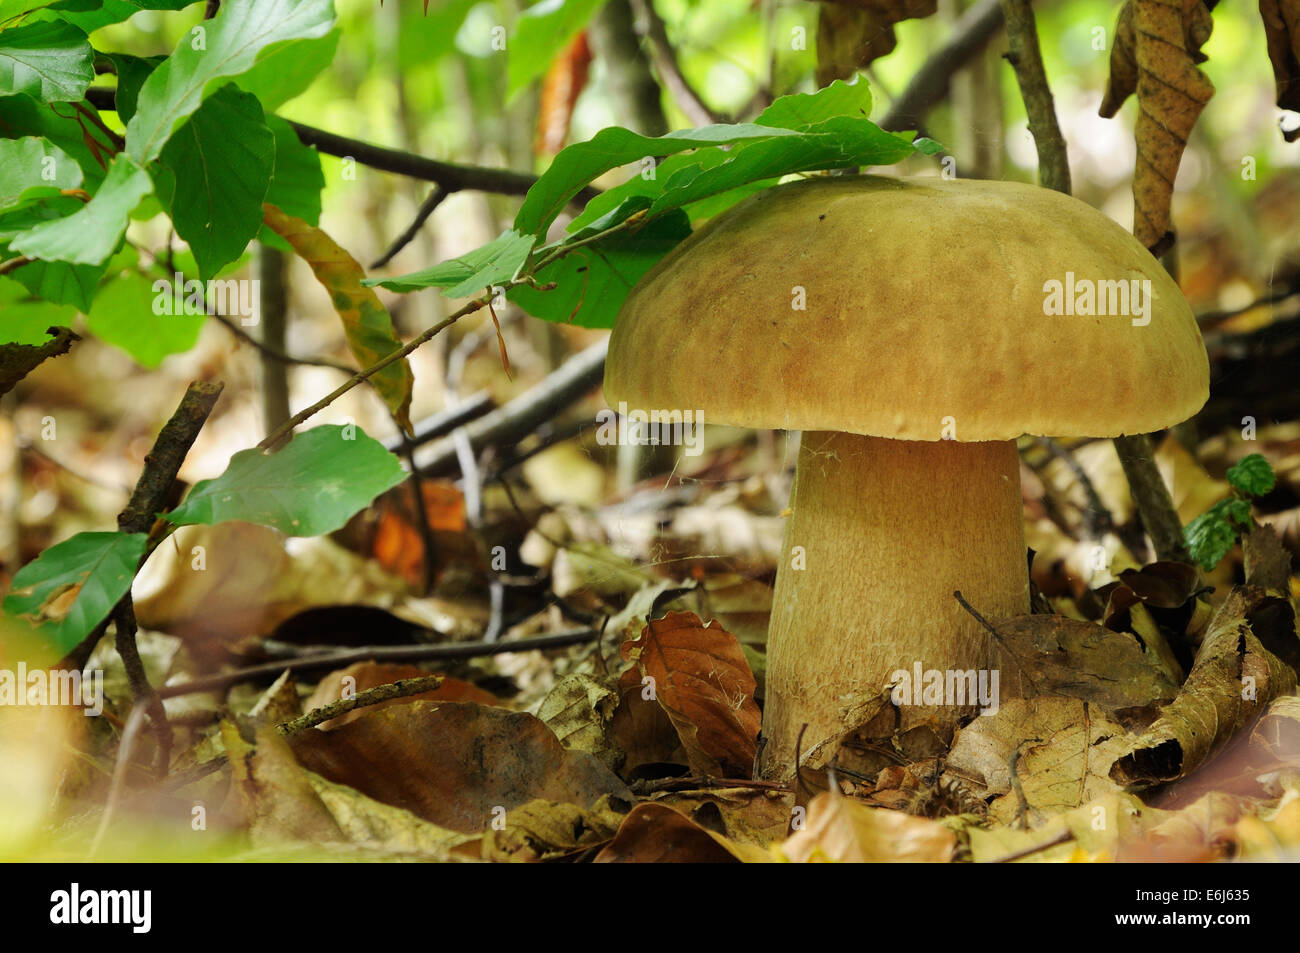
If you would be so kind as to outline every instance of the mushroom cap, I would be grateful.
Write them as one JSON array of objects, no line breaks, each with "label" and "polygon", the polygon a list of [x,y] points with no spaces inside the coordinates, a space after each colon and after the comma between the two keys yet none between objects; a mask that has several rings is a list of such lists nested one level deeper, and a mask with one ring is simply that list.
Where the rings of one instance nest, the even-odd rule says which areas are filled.
[{"label": "mushroom cap", "polygon": [[[814,178],[761,191],[716,217],[661,260],[628,295],[612,334],[603,385],[608,402],[646,410],[696,410],[705,422],[772,429],[838,431],[909,440],[941,440],[946,423],[961,441],[1008,440],[1023,434],[1105,437],[1158,430],[1192,416],[1208,398],[1208,358],[1194,316],[1172,277],[1130,233],[1088,204],[1054,191],[1012,182],[839,176]],[[1056,302],[1085,310],[1087,285],[1093,287],[1093,314],[1049,313],[1053,280],[1062,286]],[[1128,314],[1119,314],[1122,291],[1129,291]]]}]

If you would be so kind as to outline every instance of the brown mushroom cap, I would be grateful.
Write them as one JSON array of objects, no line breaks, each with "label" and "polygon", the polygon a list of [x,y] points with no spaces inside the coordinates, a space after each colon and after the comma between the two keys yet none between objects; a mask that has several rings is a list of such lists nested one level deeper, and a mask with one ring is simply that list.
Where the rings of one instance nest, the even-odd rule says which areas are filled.
[{"label": "brown mushroom cap", "polygon": [[[1194,316],[1176,284],[1157,261],[1122,227],[1081,201],[1047,189],[1004,181],[819,177],[766,190],[721,213],[667,256],[630,292],[613,332],[605,374],[605,398],[640,409],[699,409],[707,422],[760,428],[840,431],[909,440],[940,440],[946,416],[954,419],[957,440],[1010,440],[1024,433],[1102,437],[1154,431],[1191,417],[1208,397],[1208,359]],[[1069,271],[1077,282],[1150,281],[1149,324],[1134,325],[1131,315],[1044,314],[1047,281],[1066,282]],[[805,290],[806,311],[793,308],[798,287]]]}]

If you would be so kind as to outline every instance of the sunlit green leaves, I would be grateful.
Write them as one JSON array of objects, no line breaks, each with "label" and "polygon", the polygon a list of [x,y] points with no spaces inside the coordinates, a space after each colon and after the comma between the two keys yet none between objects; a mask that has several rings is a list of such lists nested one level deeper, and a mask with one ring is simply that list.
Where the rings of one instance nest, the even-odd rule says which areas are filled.
[{"label": "sunlit green leaves", "polygon": [[226,86],[210,97],[170,138],[159,159],[175,176],[169,210],[178,235],[188,243],[198,262],[202,278],[210,278],[241,254],[262,226],[262,207],[275,163],[275,138],[266,123],[259,99],[233,86]]},{"label": "sunlit green leaves", "polygon": [[407,292],[429,287],[443,287],[447,297],[462,297],[482,292],[491,285],[503,284],[511,280],[523,265],[535,242],[531,236],[522,235],[515,230],[508,230],[492,241],[460,257],[446,261],[430,268],[390,279],[367,279],[364,284],[381,286],[396,291]]},{"label": "sunlit green leaves", "polygon": [[139,92],[136,114],[127,126],[127,152],[143,164],[157,157],[179,123],[198,109],[205,97],[215,91],[223,81],[247,72],[279,43],[325,35],[334,26],[333,0],[226,0],[216,18],[193,28],[167,60],[154,71]]},{"label": "sunlit green leaves", "polygon": [[59,148],[47,139],[35,137],[26,137],[18,139],[0,139],[0,212],[14,209],[64,189],[75,188],[81,184],[83,176],[80,167]]},{"label": "sunlit green leaves", "polygon": [[169,355],[186,351],[193,347],[205,318],[204,314],[157,314],[154,304],[160,293],[172,296],[170,284],[165,292],[156,292],[150,279],[141,274],[127,270],[100,288],[88,315],[87,328],[99,338],[125,351],[138,363],[147,368],[155,368]]},{"label": "sunlit green leaves", "polygon": [[94,76],[93,65],[93,52],[85,34],[77,28],[63,22],[52,21],[32,23],[4,30],[0,35],[0,95],[26,94],[41,102],[80,101]]},{"label": "sunlit green leaves", "polygon": [[1231,485],[1242,494],[1257,497],[1266,495],[1272,491],[1276,483],[1276,476],[1272,467],[1263,455],[1257,453],[1248,455],[1227,471],[1227,477]]},{"label": "sunlit green leaves", "polygon": [[39,224],[14,239],[12,247],[28,257],[79,264],[99,264],[112,254],[125,231],[129,216],[143,198],[152,191],[152,184],[147,173],[125,155],[119,155],[115,159],[104,182],[89,203],[79,210],[63,218]]},{"label": "sunlit green leaves", "polygon": [[285,448],[271,455],[254,448],[236,453],[222,476],[198,483],[181,505],[166,516],[176,525],[209,524],[231,520],[258,523],[294,536],[320,535],[337,529],[381,493],[401,482],[406,475],[398,459],[354,425],[322,425],[296,435]]},{"label": "sunlit green leaves", "polygon": [[24,617],[35,626],[37,634],[47,639],[62,655],[76,646],[103,620],[128,590],[146,548],[147,535],[115,532],[89,532],[78,534],[45,550],[38,558],[17,571],[2,606],[6,613]]}]

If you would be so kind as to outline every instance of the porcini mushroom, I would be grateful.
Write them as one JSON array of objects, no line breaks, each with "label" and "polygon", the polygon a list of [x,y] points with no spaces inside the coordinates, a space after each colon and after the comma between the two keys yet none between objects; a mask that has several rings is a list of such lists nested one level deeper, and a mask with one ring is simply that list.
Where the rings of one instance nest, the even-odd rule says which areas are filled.
[{"label": "porcini mushroom", "polygon": [[[1163,267],[1122,227],[1079,200],[1045,189],[1008,182],[844,176],[815,178],[762,191],[719,215],[658,263],[629,294],[612,334],[604,383],[607,400],[646,409],[699,411],[707,423],[803,431],[769,630],[764,726],[764,775],[789,776],[801,727],[803,754],[823,759],[865,701],[880,696],[897,670],[979,671],[992,663],[989,633],[953,599],[956,589],[989,620],[1030,610],[1016,438],[1023,435],[1107,437],[1156,431],[1192,416],[1208,397],[1208,357],[1190,308]],[[900,736],[944,740],[971,707],[901,706],[895,723]]]}]

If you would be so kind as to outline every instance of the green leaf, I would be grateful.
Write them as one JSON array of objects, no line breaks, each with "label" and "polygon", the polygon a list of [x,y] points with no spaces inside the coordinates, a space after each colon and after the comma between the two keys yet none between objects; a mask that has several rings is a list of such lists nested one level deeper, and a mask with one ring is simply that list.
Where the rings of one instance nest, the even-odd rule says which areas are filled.
[{"label": "green leaf", "polygon": [[178,11],[197,0],[101,0],[62,0],[45,8],[63,20],[76,26],[88,34],[105,26],[125,21],[143,10]]},{"label": "green leaf", "polygon": [[617,167],[649,157],[667,156],[703,147],[784,136],[798,137],[799,133],[790,130],[747,124],[724,124],[685,130],[656,138],[645,137],[620,127],[611,127],[601,130],[590,140],[568,146],[556,155],[550,166],[529,190],[515,219],[515,229],[522,234],[541,235],[567,203],[583,188],[600,175]]},{"label": "green leaf", "polygon": [[596,243],[577,249],[543,269],[537,276],[540,283],[556,282],[556,288],[544,292],[522,284],[508,292],[507,297],[533,316],[593,328],[612,328],[628,292],[673,247],[690,234],[690,223],[685,213],[679,210],[651,220],[634,233],[616,233]]},{"label": "green leaf", "polygon": [[237,82],[240,88],[257,96],[266,111],[271,112],[306,91],[320,73],[332,63],[336,53],[341,33],[337,28],[322,36],[289,41],[280,45],[259,60],[253,68],[239,78]]},{"label": "green leaf", "polygon": [[81,185],[83,177],[80,167],[64,152],[46,138],[25,137],[16,140],[0,139],[0,210],[9,210]]},{"label": "green leaf", "polygon": [[1184,537],[1192,559],[1207,571],[1213,570],[1237,541],[1240,529],[1249,527],[1251,519],[1249,504],[1242,500],[1230,499],[1221,501],[1193,520],[1184,529]]},{"label": "green leaf", "polygon": [[754,120],[756,124],[798,130],[834,117],[846,116],[868,118],[872,105],[872,97],[868,83],[856,75],[851,83],[837,79],[828,86],[809,94],[792,94],[778,98]]},{"label": "green leaf", "polygon": [[[65,115],[58,115],[51,104],[39,104],[27,95],[0,97],[0,138],[17,139],[26,136],[37,136],[46,138],[77,162],[85,177],[84,188],[91,192],[103,181],[112,146],[108,144],[105,134],[79,114],[64,106],[58,107]],[[87,137],[98,145],[104,158],[104,166],[97,161],[94,153],[87,143]]]},{"label": "green leaf", "polygon": [[434,286],[445,288],[444,295],[451,297],[463,297],[480,293],[490,286],[504,284],[512,279],[526,260],[535,243],[533,238],[508,229],[492,241],[464,255],[423,270],[392,278],[380,279],[368,279],[363,283],[370,286],[381,286],[393,291],[408,292]]},{"label": "green leaf", "polygon": [[76,264],[100,264],[111,255],[124,234],[130,214],[153,187],[148,174],[125,155],[119,155],[115,159],[104,182],[88,204],[67,217],[37,225],[13,240],[12,247],[28,257],[52,261],[64,261]]},{"label": "green leaf", "polygon": [[196,48],[199,33],[186,34],[170,57],[153,72],[140,91],[137,110],[127,127],[127,152],[142,164],[155,160],[178,124],[199,108],[204,98],[220,86],[222,81],[246,73],[279,43],[325,35],[334,25],[332,0],[225,0],[217,17],[193,30],[202,30],[202,48]]},{"label": "green leaf", "polygon": [[[308,263],[317,279],[327,291],[342,322],[349,346],[361,367],[368,367],[401,347],[391,317],[378,297],[363,281],[364,272],[358,262],[326,233],[267,204],[264,208],[264,222],[291,245],[297,254]],[[409,409],[413,386],[413,377],[408,360],[401,359],[386,366],[371,377],[369,381],[382,397],[402,428],[410,432]]]},{"label": "green leaf", "polygon": [[63,655],[78,644],[101,622],[129,589],[147,545],[147,535],[115,532],[83,532],[48,548],[35,560],[17,571],[2,606],[6,613],[24,617],[36,624],[36,632],[46,638]]},{"label": "green leaf", "polygon": [[210,278],[242,253],[262,225],[262,205],[268,190],[275,161],[275,137],[266,124],[261,105],[255,96],[228,85],[209,97],[168,142],[158,160],[174,174],[174,191],[170,204],[170,214],[179,236],[188,243],[199,265],[201,278]]},{"label": "green leaf", "polygon": [[[39,346],[49,342],[48,327],[59,325],[68,326],[76,312],[72,308],[46,301],[17,300],[28,293],[18,282],[6,280],[0,281],[0,344],[14,343]],[[10,277],[16,277],[16,271]]]},{"label": "green leaf", "polygon": [[[138,363],[147,368],[155,368],[169,355],[187,351],[194,346],[206,315],[157,314],[154,305],[157,296],[149,279],[136,272],[126,272],[101,287],[88,314],[87,328],[99,338],[125,351]],[[162,282],[167,286],[166,294],[171,297],[171,284]]]},{"label": "green leaf", "polygon": [[515,23],[514,36],[510,38],[507,74],[507,100],[513,98],[520,90],[545,73],[555,58],[587,24],[606,0],[542,0],[520,13]]},{"label": "green leaf", "polygon": [[337,529],[380,494],[405,480],[406,474],[397,458],[355,426],[322,425],[296,435],[281,451],[269,455],[255,448],[235,453],[223,475],[197,484],[182,504],[165,517],[176,525],[209,524],[232,520],[258,523],[294,536],[320,535]]},{"label": "green leaf", "polygon": [[71,305],[83,313],[89,312],[101,279],[107,267],[107,263],[84,265],[35,260],[12,271],[12,277],[23,284],[33,295],[54,303]]},{"label": "green leaf", "polygon": [[80,30],[66,23],[53,21],[33,23],[0,31],[0,96],[23,92],[42,102],[61,102],[80,101],[93,78],[93,52],[85,34]]},{"label": "green leaf", "polygon": [[123,123],[128,123],[135,113],[140,89],[160,63],[164,61],[165,57],[142,57],[121,53],[105,53],[115,66],[117,81],[114,99],[115,110]]},{"label": "green leaf", "polygon": [[1260,497],[1266,495],[1272,491],[1276,483],[1276,477],[1272,467],[1263,455],[1255,453],[1245,457],[1227,471],[1227,479],[1233,487],[1245,496]]},{"label": "green leaf", "polygon": [[[276,116],[267,116],[267,124],[275,138],[275,163],[270,185],[264,201],[313,226],[319,224],[321,209],[321,193],[326,184],[319,154],[314,146],[307,146],[302,143],[288,121]],[[269,229],[264,229],[264,235],[270,235],[279,240]]]}]

